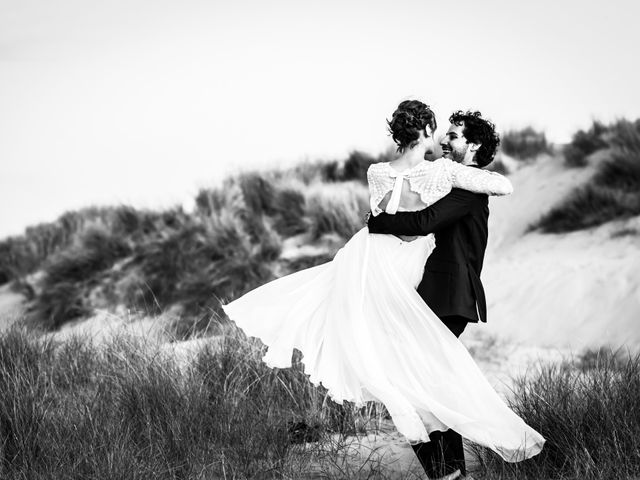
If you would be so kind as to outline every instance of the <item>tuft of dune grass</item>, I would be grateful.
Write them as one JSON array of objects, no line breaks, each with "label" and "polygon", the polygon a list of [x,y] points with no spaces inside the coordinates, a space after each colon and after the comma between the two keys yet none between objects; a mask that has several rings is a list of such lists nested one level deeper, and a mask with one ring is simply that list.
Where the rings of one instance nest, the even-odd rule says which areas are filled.
[{"label": "tuft of dune grass", "polygon": [[44,270],[45,274],[40,293],[36,295],[30,307],[31,315],[36,318],[42,326],[49,329],[56,328],[64,322],[91,313],[91,309],[87,302],[87,292],[95,276],[111,266],[117,261],[130,253],[130,247],[123,239],[101,229],[91,228],[85,232],[71,248],[55,254],[47,260]]},{"label": "tuft of dune grass", "polygon": [[639,478],[640,474],[640,378],[640,356],[604,348],[597,351],[588,351],[577,357],[559,364],[546,365],[539,372],[520,377],[509,404],[522,419],[546,438],[546,444],[540,454],[523,462],[512,464],[505,463],[490,450],[475,446],[474,451],[480,466],[479,478],[528,480],[549,479],[576,480],[601,480]]},{"label": "tuft of dune grass", "polygon": [[608,131],[608,127],[599,121],[594,121],[588,130],[579,130],[574,134],[570,143],[565,146],[564,151],[565,164],[570,167],[583,167],[587,165],[587,157],[596,151],[607,148],[608,144],[605,138]]},{"label": "tuft of dune grass", "polygon": [[260,243],[253,243],[241,219],[223,213],[220,217],[212,217],[205,223],[194,223],[188,227],[171,233],[166,237],[138,247],[130,264],[139,272],[138,283],[128,283],[129,297],[124,298],[127,304],[140,306],[155,303],[160,312],[174,304],[182,304],[186,312],[194,312],[210,309],[220,314],[218,299],[233,298],[273,278],[270,263],[280,256],[281,240],[268,226],[262,223],[254,225],[254,229],[260,228]]},{"label": "tuft of dune grass", "polygon": [[70,247],[89,229],[102,229],[110,232],[114,235],[135,240],[156,233],[172,223],[176,218],[185,215],[180,209],[173,209],[163,212],[154,212],[146,210],[138,210],[126,205],[111,207],[89,207],[76,211],[66,212],[53,222],[27,227],[24,234],[10,237],[0,242],[0,280],[8,281],[21,278],[40,268],[44,262],[52,256]]},{"label": "tuft of dune grass", "polygon": [[[569,193],[562,203],[554,207],[531,227],[547,233],[557,233],[574,231],[597,226],[612,220],[629,218],[640,214],[640,121],[631,122],[622,120],[608,127],[598,126],[598,130],[603,129],[598,138],[606,137],[610,151],[608,157],[600,164],[590,182]],[[603,146],[597,140],[592,138],[584,143],[594,148]]]},{"label": "tuft of dune grass", "polygon": [[560,233],[574,231],[598,226],[611,220],[629,218],[640,214],[640,196],[619,191],[614,189],[604,188],[597,185],[589,185],[572,192],[570,196],[560,205],[549,211],[535,226],[545,233]]},{"label": "tuft of dune grass", "polygon": [[367,198],[364,191],[353,188],[321,186],[309,193],[307,211],[310,221],[310,235],[312,239],[318,239],[327,234],[336,234],[346,239],[352,236],[365,225],[364,216],[368,209]]},{"label": "tuft of dune grass", "polygon": [[551,146],[548,141],[544,132],[539,132],[530,126],[519,130],[509,130],[502,135],[500,141],[500,147],[502,151],[508,155],[518,159],[525,160],[534,158],[542,154],[551,152]]}]

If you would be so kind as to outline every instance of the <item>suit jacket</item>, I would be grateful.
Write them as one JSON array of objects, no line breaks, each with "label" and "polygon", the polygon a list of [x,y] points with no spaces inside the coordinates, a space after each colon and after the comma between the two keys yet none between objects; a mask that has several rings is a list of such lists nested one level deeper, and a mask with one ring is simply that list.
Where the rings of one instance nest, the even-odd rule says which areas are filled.
[{"label": "suit jacket", "polygon": [[488,236],[488,196],[454,188],[450,193],[429,207],[417,212],[399,212],[394,215],[382,213],[375,217],[371,216],[368,221],[369,232],[402,235],[420,235],[435,234],[436,246],[426,262],[424,275],[417,291],[438,317],[451,316],[461,316],[473,322],[481,321],[486,322],[486,302],[484,290],[480,278]]}]

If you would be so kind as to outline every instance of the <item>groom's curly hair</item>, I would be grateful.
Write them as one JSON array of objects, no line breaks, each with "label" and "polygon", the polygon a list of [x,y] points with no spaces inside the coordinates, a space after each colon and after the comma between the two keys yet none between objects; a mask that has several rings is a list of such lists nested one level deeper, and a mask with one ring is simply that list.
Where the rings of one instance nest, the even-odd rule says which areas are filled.
[{"label": "groom's curly hair", "polygon": [[428,126],[432,132],[437,128],[435,116],[433,112],[428,105],[417,100],[405,100],[399,104],[392,116],[391,120],[387,120],[389,132],[397,146],[397,152],[402,153],[408,148],[412,147],[416,144],[419,137],[419,131],[425,131]]},{"label": "groom's curly hair", "polygon": [[474,158],[477,164],[481,167],[485,167],[493,161],[500,143],[499,135],[496,133],[494,124],[488,120],[482,118],[480,111],[456,111],[449,118],[450,123],[460,126],[464,124],[463,134],[467,141],[481,145],[477,151]]}]

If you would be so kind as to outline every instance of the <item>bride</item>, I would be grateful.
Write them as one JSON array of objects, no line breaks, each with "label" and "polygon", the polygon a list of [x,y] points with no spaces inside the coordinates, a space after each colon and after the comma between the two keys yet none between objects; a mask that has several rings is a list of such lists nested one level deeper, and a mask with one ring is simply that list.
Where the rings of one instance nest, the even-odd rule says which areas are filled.
[{"label": "bride", "polygon": [[[349,401],[359,405],[371,400],[383,402],[397,429],[413,445],[429,441],[429,433],[451,429],[474,442],[492,449],[508,462],[520,461],[540,453],[544,438],[509,409],[485,378],[466,349],[425,303],[416,290],[421,280],[426,260],[435,245],[434,236],[400,237],[389,234],[370,234],[366,226],[356,233],[330,262],[294,273],[261,286],[223,307],[224,311],[247,335],[260,338],[269,348],[263,359],[270,367],[285,368],[291,366],[292,349],[297,348],[302,352],[305,372],[314,384],[322,384],[335,402]],[[435,117],[427,105],[414,100],[401,102],[388,125],[401,155],[395,161],[372,164],[367,173],[372,213],[421,210],[443,197],[454,188],[492,195],[510,194],[513,188],[504,176],[441,158],[431,162],[424,159],[433,149],[433,133],[436,127]]]}]

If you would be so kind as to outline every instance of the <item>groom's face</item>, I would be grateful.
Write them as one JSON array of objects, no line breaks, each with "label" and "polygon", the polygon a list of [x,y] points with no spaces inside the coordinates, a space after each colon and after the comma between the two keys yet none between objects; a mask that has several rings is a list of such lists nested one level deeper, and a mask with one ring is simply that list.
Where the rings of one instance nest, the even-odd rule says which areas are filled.
[{"label": "groom's face", "polygon": [[447,132],[440,143],[443,151],[443,157],[450,159],[456,162],[468,165],[472,164],[473,162],[474,153],[470,151],[468,142],[464,135],[464,121],[461,125],[451,124]]},{"label": "groom's face", "polygon": [[471,143],[464,137],[464,121],[460,125],[452,124],[440,143],[442,150],[442,156],[464,165],[477,165],[475,158],[476,152],[480,146],[479,144]]}]

